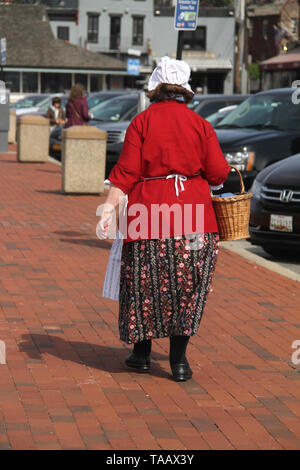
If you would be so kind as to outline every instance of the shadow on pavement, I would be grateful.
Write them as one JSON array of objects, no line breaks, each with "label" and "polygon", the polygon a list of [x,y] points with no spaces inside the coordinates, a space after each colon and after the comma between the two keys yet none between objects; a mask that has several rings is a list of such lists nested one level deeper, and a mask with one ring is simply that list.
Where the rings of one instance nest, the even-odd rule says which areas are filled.
[{"label": "shadow on pavement", "polygon": [[57,174],[61,174],[61,171],[57,170],[48,170],[42,169],[38,169],[35,171],[50,173]]},{"label": "shadow on pavement", "polygon": [[[22,336],[22,343],[18,344],[20,352],[25,352],[31,359],[38,360],[43,360],[43,353],[50,354],[63,360],[76,362],[85,366],[91,367],[112,373],[122,373],[135,372],[135,370],[126,366],[124,362],[125,358],[132,349],[132,345],[127,345],[130,349],[103,346],[98,344],[93,344],[75,341],[66,341],[59,337],[49,334],[27,334]],[[168,360],[168,356],[154,352],[152,356],[151,375],[158,377],[170,378],[170,374],[161,368],[159,364],[152,362],[161,359]]]},{"label": "shadow on pavement", "polygon": [[40,190],[36,189],[35,191],[39,193],[52,194],[57,194],[65,196],[78,197],[84,197],[82,196],[91,197],[99,198],[100,196],[99,194],[89,193],[66,193],[61,190],[62,189],[56,190]]},{"label": "shadow on pavement", "polygon": [[111,243],[107,243],[106,241],[101,240],[97,238],[88,240],[84,239],[66,239],[60,238],[59,241],[76,245],[83,245],[96,248],[101,248],[110,250],[111,246]]},{"label": "shadow on pavement", "polygon": [[84,232],[75,231],[69,230],[56,230],[58,231],[53,231],[53,233],[60,235],[68,236],[72,237],[86,236],[90,236],[90,235]]}]

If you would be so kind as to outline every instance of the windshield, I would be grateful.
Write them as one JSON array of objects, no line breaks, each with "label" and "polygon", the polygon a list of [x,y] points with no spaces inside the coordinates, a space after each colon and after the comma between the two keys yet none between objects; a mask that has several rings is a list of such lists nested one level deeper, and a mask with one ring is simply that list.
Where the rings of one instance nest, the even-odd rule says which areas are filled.
[{"label": "windshield", "polygon": [[293,104],[290,93],[273,93],[275,94],[255,95],[241,104],[215,127],[219,129],[226,128],[248,128],[261,129],[296,130],[300,130],[300,106]]},{"label": "windshield", "polygon": [[44,95],[35,95],[31,96],[28,96],[20,100],[11,107],[15,109],[23,108],[27,108],[34,107],[43,102],[44,102],[45,99],[48,99],[48,97]]},{"label": "windshield", "polygon": [[195,96],[194,99],[192,101],[187,103],[187,105],[191,110],[195,110],[195,109],[199,104],[201,101],[201,100],[196,98]]},{"label": "windshield", "polygon": [[90,95],[87,99],[88,103],[88,108],[90,109],[94,107],[103,102],[116,97],[116,95],[108,94],[103,93],[103,94]]},{"label": "windshield", "polygon": [[131,109],[137,105],[137,98],[131,97],[127,99],[114,98],[103,102],[98,105],[90,110],[94,120],[105,121],[118,121],[122,119],[128,112]]},{"label": "windshield", "polygon": [[[48,97],[47,99],[42,102],[38,105],[39,111],[41,111],[46,112],[49,108],[51,106],[53,97]],[[61,101],[61,106],[64,110],[69,97],[66,96],[62,96],[64,97],[60,97]]]}]

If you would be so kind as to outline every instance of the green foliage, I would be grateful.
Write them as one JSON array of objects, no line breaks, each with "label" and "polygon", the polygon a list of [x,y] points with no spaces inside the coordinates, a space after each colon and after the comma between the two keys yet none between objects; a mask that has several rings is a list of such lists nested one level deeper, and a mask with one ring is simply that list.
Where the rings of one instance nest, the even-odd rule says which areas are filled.
[{"label": "green foliage", "polygon": [[255,62],[257,63],[253,63],[249,64],[248,70],[249,74],[249,78],[252,80],[257,80],[261,77],[260,76],[259,62]]}]

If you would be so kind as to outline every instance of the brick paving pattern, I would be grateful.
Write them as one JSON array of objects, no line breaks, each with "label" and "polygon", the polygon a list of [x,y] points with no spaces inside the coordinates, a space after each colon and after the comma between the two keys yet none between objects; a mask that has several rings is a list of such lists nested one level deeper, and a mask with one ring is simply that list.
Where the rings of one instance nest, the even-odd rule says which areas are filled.
[{"label": "brick paving pattern", "polygon": [[188,355],[194,373],[192,381],[177,383],[171,380],[168,359],[168,339],[154,341],[151,374],[137,374],[126,368],[124,359],[131,348],[120,342],[118,335],[118,303],[102,298],[101,291],[111,242],[98,240],[95,234],[96,208],[104,200],[98,196],[60,194],[61,180],[60,167],[50,162],[45,164],[17,163],[13,145],[8,153],[0,155],[0,339],[6,343],[7,364],[0,365],[0,449],[157,449],[177,450],[194,449],[300,449],[300,367],[291,363],[292,341],[300,339],[299,284],[281,276],[223,249],[220,255],[213,287],[198,334],[191,338]]}]

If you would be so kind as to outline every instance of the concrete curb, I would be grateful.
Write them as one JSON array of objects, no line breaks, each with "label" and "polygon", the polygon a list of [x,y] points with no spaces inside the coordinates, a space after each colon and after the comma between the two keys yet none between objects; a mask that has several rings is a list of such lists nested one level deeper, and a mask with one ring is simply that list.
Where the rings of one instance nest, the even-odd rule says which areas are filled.
[{"label": "concrete curb", "polygon": [[300,275],[288,269],[281,266],[275,261],[267,260],[255,254],[248,251],[247,249],[239,247],[236,241],[226,241],[219,244],[226,249],[235,253],[268,269],[291,279],[297,282],[300,282]]}]

